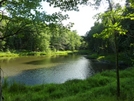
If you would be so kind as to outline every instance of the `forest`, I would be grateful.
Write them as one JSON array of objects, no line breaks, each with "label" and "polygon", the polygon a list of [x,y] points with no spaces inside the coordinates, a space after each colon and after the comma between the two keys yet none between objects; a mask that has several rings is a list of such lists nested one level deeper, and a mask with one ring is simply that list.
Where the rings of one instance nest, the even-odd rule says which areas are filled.
[{"label": "forest", "polygon": [[94,53],[101,54],[105,53],[106,54],[110,54],[117,53],[121,54],[122,58],[125,58],[130,64],[134,63],[133,56],[134,58],[134,27],[133,29],[134,22],[134,4],[133,0],[126,0],[124,5],[119,4],[109,0],[103,1],[94,0],[94,3],[87,0],[78,1],[76,0],[68,2],[64,1],[63,2],[55,0],[51,1],[43,1],[49,3],[50,5],[54,5],[54,7],[59,7],[63,11],[78,11],[80,5],[87,5],[99,9],[102,2],[108,6],[105,12],[94,15],[95,22],[93,27],[86,32],[85,36],[79,36],[75,30],[72,31],[71,28],[74,24],[70,22],[68,25],[63,25],[62,21],[69,19],[69,17],[66,13],[64,16],[61,12],[56,12],[51,15],[47,14],[43,11],[41,11],[42,7],[41,2],[43,0],[37,0],[34,2],[30,1],[26,2],[25,0],[14,1],[10,1],[2,0],[0,3],[0,51],[4,51],[4,52],[8,51],[12,52],[19,51],[37,51],[35,52],[44,51],[46,52],[51,51],[57,51],[62,50],[60,51],[73,50],[89,50]]},{"label": "forest", "polygon": [[134,12],[133,1],[129,0],[126,0],[125,5],[125,7],[118,4],[114,5],[110,4],[108,10],[103,13],[100,13],[95,16],[96,20],[97,19],[93,26],[88,32],[87,30],[85,37],[84,35],[84,40],[85,40],[87,44],[87,48],[93,52],[100,54],[109,54],[118,53],[118,55],[128,61],[126,62],[132,64],[134,63]]},{"label": "forest", "polygon": [[45,15],[45,13],[43,12],[41,12],[34,7],[38,6],[36,4],[32,4],[27,2],[23,5],[23,1],[18,2],[16,1],[13,2],[9,1],[12,3],[5,4],[7,5],[1,8],[0,21],[0,50],[3,51],[12,51],[10,52],[17,51],[44,51],[46,52],[52,50],[56,51],[61,50],[72,50],[79,49],[80,45],[81,45],[82,39],[80,36],[78,36],[76,31],[72,31],[71,32],[70,27],[74,24],[70,23],[66,26],[62,26],[64,25],[61,23],[62,20],[67,19],[67,15],[63,15],[59,12],[52,15]]}]

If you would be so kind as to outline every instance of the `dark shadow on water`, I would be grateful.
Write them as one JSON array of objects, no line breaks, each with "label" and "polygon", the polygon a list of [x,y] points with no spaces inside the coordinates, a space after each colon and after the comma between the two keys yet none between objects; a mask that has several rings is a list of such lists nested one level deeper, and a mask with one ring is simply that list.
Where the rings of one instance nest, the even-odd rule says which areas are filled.
[{"label": "dark shadow on water", "polygon": [[67,62],[74,59],[74,60],[79,59],[79,56],[75,55],[76,56],[70,55],[67,56],[65,55],[61,56],[57,56],[49,58],[43,58],[40,60],[36,60],[28,62],[23,63],[25,64],[29,64],[38,65],[50,63],[60,63],[63,62],[61,63]]},{"label": "dark shadow on water", "polygon": [[[94,60],[96,59],[91,59],[90,62],[91,60],[91,65],[95,73],[102,72],[108,70],[115,70],[116,68],[115,63],[106,62],[100,61]],[[119,69],[121,70],[123,70],[129,67],[122,65],[120,65],[119,63]]]},{"label": "dark shadow on water", "polygon": [[91,60],[91,65],[95,73],[102,72],[102,71],[115,69],[115,65],[111,63],[107,63],[101,62],[95,60]]}]

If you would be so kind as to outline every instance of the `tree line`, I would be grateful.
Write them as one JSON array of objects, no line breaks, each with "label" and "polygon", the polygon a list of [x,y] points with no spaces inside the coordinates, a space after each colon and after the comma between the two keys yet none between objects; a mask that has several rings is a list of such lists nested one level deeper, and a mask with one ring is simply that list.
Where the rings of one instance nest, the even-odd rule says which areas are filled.
[{"label": "tree line", "polygon": [[[23,27],[24,22],[15,21],[10,21],[7,23],[6,24],[3,19],[3,29],[6,29],[4,33],[1,33],[4,35],[9,37],[2,38],[4,39],[0,41],[0,47],[1,51],[10,50],[14,50],[21,51],[25,50],[26,51],[43,51],[56,50],[54,51],[63,50],[72,50],[79,49],[81,45],[81,42],[82,38],[78,35],[76,31],[72,31],[61,24],[56,24],[52,23],[48,24],[43,24],[43,26],[42,26],[39,24],[35,26],[34,26],[30,23]],[[25,19],[26,23],[31,22],[27,19]],[[5,24],[4,26],[4,22]]]},{"label": "tree line", "polygon": [[[133,58],[134,56],[134,19],[134,5],[133,1],[129,0],[126,0],[125,5],[125,7],[118,4],[111,4],[107,10],[103,13],[100,13],[96,15],[96,21],[89,31],[87,31],[85,36],[84,38],[87,43],[87,47],[93,52],[100,53],[113,53],[117,50],[115,48],[119,49],[117,51],[118,53],[122,53],[126,59],[133,64],[134,62]],[[115,39],[116,36],[116,41]],[[110,8],[111,7],[113,8]]]},{"label": "tree line", "polygon": [[83,38],[79,36],[75,30],[70,30],[70,29],[73,25],[73,23],[70,23],[67,25],[66,26],[62,24],[62,21],[68,19],[68,14],[64,15],[60,12],[53,13],[52,15],[49,15],[44,12],[42,12],[40,11],[41,7],[40,3],[42,2],[40,0],[36,0],[35,2],[28,1],[28,2],[24,0],[19,0],[9,1],[3,0],[0,2],[1,4],[1,8],[0,6],[1,11],[0,16],[0,51],[12,50],[23,51],[21,50],[30,51],[46,51],[53,50],[57,51],[60,50],[72,50],[79,49],[81,45],[82,39]]}]

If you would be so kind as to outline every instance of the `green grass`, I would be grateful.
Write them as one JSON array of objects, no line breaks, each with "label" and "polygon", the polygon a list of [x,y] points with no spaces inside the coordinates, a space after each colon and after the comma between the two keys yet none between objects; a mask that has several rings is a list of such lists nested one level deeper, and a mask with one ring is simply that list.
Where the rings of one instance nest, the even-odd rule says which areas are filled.
[{"label": "green grass", "polygon": [[59,55],[67,55],[73,53],[73,51],[55,51],[57,52],[52,52],[52,54]]},{"label": "green grass", "polygon": [[[13,83],[10,87],[5,81],[5,84],[3,86],[3,95],[5,99],[4,101],[117,101],[116,92],[116,72],[114,71],[105,71],[101,73],[99,73],[85,80],[69,80],[62,84],[48,84],[32,86],[28,86],[21,84]],[[129,68],[125,70],[120,71],[121,97],[120,95],[119,101],[134,101],[134,66],[133,68]]]},{"label": "green grass", "polygon": [[9,52],[0,52],[0,57],[15,57],[20,56],[18,54]]},{"label": "green grass", "polygon": [[67,55],[72,53],[76,53],[78,51],[60,51],[52,52],[54,51],[42,52],[33,52],[25,51],[22,51],[18,52],[13,52],[15,53],[7,52],[0,52],[0,57],[10,57],[23,56],[42,56],[47,55],[51,56],[56,55]]},{"label": "green grass", "polygon": [[27,52],[18,52],[19,56],[39,56],[46,55],[46,52],[29,52],[25,51]]}]

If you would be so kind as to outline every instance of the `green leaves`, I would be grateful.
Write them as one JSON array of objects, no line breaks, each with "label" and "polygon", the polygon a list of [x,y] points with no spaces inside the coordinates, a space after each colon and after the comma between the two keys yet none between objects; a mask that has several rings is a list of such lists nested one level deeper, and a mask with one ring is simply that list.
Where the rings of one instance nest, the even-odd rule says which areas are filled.
[{"label": "green leaves", "polygon": [[[100,34],[94,34],[93,37],[105,39],[105,38],[109,38],[113,35],[112,34],[116,33],[117,34],[118,33],[120,35],[125,35],[127,31],[125,28],[124,30],[121,24],[122,16],[120,16],[124,13],[122,11],[124,10],[118,9],[114,9],[116,10],[108,11],[104,12],[104,13],[99,15],[98,18],[99,20],[100,18],[103,24],[104,24],[105,28]],[[114,20],[114,24],[113,22]]]},{"label": "green leaves", "polygon": [[47,1],[50,5],[51,7],[53,5],[55,7],[59,7],[61,10],[66,11],[72,11],[72,10],[76,11],[80,10],[78,8],[79,5],[83,4],[87,5],[85,4],[88,4],[89,1],[87,0],[47,0]]}]

